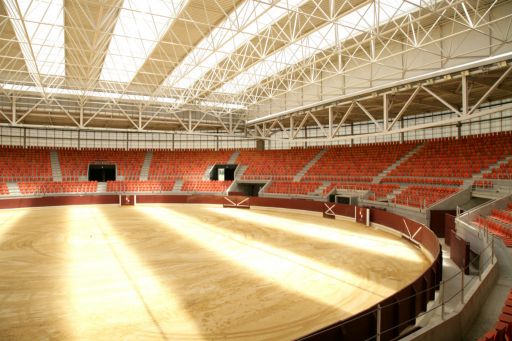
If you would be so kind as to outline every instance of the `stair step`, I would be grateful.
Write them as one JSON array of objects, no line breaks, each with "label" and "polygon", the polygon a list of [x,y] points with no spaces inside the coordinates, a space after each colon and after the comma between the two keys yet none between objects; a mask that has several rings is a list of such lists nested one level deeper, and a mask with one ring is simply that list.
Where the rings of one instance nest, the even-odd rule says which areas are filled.
[{"label": "stair step", "polygon": [[175,183],[173,189],[174,192],[178,192],[181,191],[183,185],[183,181],[182,179],[179,179],[175,180]]},{"label": "stair step", "polygon": [[372,183],[377,184],[393,170],[395,169],[401,164],[407,160],[419,150],[424,144],[419,144],[390,166],[384,170],[378,175],[373,179]]},{"label": "stair step", "polygon": [[52,150],[50,153],[50,157],[53,181],[58,182],[62,181],[62,176],[59,158],[58,156],[58,152],[56,150]]},{"label": "stair step", "polygon": [[204,174],[203,175],[203,180],[208,181],[206,180],[210,180],[210,174],[215,165],[209,165],[206,170]]},{"label": "stair step", "polygon": [[97,191],[95,192],[100,193],[106,193],[107,191],[107,183],[105,182],[98,182],[97,185]]},{"label": "stair step", "polygon": [[141,171],[140,176],[140,180],[144,181],[148,180],[151,163],[153,155],[153,153],[152,151],[148,151],[145,156],[144,162]]},{"label": "stair step", "polygon": [[20,196],[21,194],[18,184],[15,182],[7,182],[6,184],[9,191],[9,195],[14,196]]},{"label": "stair step", "polygon": [[301,179],[312,166],[324,155],[327,150],[325,149],[323,149],[319,151],[315,157],[306,164],[303,169],[296,174],[293,181],[300,181]]},{"label": "stair step", "polygon": [[237,159],[240,154],[240,150],[239,152],[238,150],[234,152],[231,156],[228,161],[228,164],[235,164]]},{"label": "stair step", "polygon": [[248,165],[238,165],[235,171],[234,178],[236,179],[240,179],[248,168]]}]

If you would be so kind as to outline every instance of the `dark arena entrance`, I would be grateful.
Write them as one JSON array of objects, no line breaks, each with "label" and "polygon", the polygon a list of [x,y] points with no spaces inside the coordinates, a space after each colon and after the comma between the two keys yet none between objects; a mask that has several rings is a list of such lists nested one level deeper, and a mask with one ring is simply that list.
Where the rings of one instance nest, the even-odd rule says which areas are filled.
[{"label": "dark arena entrance", "polygon": [[89,164],[88,179],[90,181],[104,182],[109,181],[116,181],[116,165],[108,164]]}]

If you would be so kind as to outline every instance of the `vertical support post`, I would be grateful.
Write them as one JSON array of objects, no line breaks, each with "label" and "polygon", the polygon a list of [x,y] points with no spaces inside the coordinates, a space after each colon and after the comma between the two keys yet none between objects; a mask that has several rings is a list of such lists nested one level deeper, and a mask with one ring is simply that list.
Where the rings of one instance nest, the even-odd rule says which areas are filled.
[{"label": "vertical support post", "polygon": [[388,108],[389,110],[388,97],[386,93],[384,94],[383,95],[383,130],[386,131],[388,130]]},{"label": "vertical support post", "polygon": [[81,148],[81,130],[78,130],[77,135],[77,145],[79,151]]},{"label": "vertical support post", "polygon": [[80,104],[79,109],[79,127],[82,128],[83,126],[83,106],[84,105]]},{"label": "vertical support post", "polygon": [[[350,129],[350,133],[352,137],[354,133],[353,125],[353,122],[351,122]],[[352,147],[354,143],[354,141],[351,137],[350,144],[351,148]]]},{"label": "vertical support post", "polygon": [[440,296],[441,302],[441,314],[442,320],[444,320],[445,312],[445,281],[442,281],[441,284],[441,294],[440,292],[441,298]]},{"label": "vertical support post", "polygon": [[306,124],[304,127],[304,136],[305,142],[304,141],[304,146],[306,149],[308,145],[307,143],[308,133],[308,129]]},{"label": "vertical support post", "polygon": [[479,280],[481,283],[482,279],[481,277],[482,271],[482,260],[481,255],[478,260],[479,260],[478,263],[478,272]]},{"label": "vertical support post", "polygon": [[[217,135],[215,136],[216,140],[216,149],[214,150],[218,151],[219,149],[219,135]],[[217,131],[218,133],[218,128]]]},{"label": "vertical support post", "polygon": [[[399,139],[400,143],[403,143],[404,141],[404,134],[402,131],[399,135]],[[400,128],[404,128],[404,123],[403,116],[400,120]]]},{"label": "vertical support post", "polygon": [[381,319],[382,313],[380,304],[378,304],[377,307],[377,319],[376,324],[377,322],[376,329],[376,341],[380,341],[381,339],[381,328],[382,330]]},{"label": "vertical support post", "polygon": [[495,254],[494,245],[494,239],[495,238],[491,237],[491,264],[494,264],[494,252]]},{"label": "vertical support post", "polygon": [[142,113],[140,109],[138,112],[138,130],[142,130]]},{"label": "vertical support post", "polygon": [[463,264],[463,266],[461,270],[461,289],[460,293],[461,297],[461,304],[464,304],[464,278],[465,268],[465,264]]},{"label": "vertical support post", "polygon": [[126,132],[126,150],[130,149],[129,148],[129,134],[130,133]]},{"label": "vertical support post", "polygon": [[467,71],[463,71],[465,72],[462,72],[461,85],[462,83],[462,113],[463,115],[467,115],[468,113],[468,101],[467,82]]},{"label": "vertical support post", "polygon": [[16,98],[17,97],[13,96],[12,103],[12,125],[16,125],[17,116],[16,109],[17,109],[16,102]]},{"label": "vertical support post", "polygon": [[289,139],[290,141],[293,140],[294,130],[294,122],[293,115],[290,115],[289,128],[290,130],[289,135]]},{"label": "vertical support post", "polygon": [[330,107],[328,108],[329,112],[329,118],[328,136],[329,134],[328,138],[331,139],[333,138],[333,107]]},{"label": "vertical support post", "polygon": [[23,129],[23,147],[25,148],[27,147],[26,140],[26,130],[28,129],[24,128]]}]

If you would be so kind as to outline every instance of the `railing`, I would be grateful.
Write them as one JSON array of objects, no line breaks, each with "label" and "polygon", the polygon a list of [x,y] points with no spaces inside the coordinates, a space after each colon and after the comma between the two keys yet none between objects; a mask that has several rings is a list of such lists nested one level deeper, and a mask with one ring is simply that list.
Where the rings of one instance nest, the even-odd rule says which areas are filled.
[{"label": "railing", "polygon": [[286,175],[247,175],[243,174],[240,180],[255,180],[259,181],[264,180],[268,180],[287,181],[293,181],[294,176]]},{"label": "railing", "polygon": [[[454,307],[466,303],[469,290],[475,285],[479,285],[482,281],[482,276],[486,270],[491,268],[495,262],[494,238],[492,235],[488,240],[486,236],[487,244],[481,254],[450,277],[441,281],[440,284],[422,290],[414,294],[395,300],[391,303],[379,303],[376,308],[372,309],[357,317],[334,325],[298,339],[299,340],[323,340],[331,331],[334,335],[335,330],[342,329],[358,320],[364,320],[373,319],[375,322],[374,326],[375,333],[370,337],[360,340],[365,341],[376,340],[374,341],[388,340],[392,338],[389,334],[398,329],[404,331],[407,326],[414,325],[418,319],[437,316],[444,320],[449,316],[446,310],[447,305]],[[414,317],[387,328],[383,328],[383,318],[385,318],[385,312],[395,309],[398,305],[413,302],[425,295],[439,289],[439,292],[436,299],[429,308]],[[466,270],[477,269],[479,275],[465,275]],[[450,314],[458,312],[452,308]],[[400,335],[401,338],[406,335]]]},{"label": "railing", "polygon": [[512,196],[509,192],[501,198],[496,200],[491,201],[483,204],[465,212],[457,217],[457,221],[466,223],[466,224],[471,226],[471,224],[477,217],[482,216],[486,216],[491,214],[493,208],[501,209],[506,207],[508,202],[512,201]]},{"label": "railing", "polygon": [[[474,183],[471,188],[475,191],[490,193],[512,193],[512,181],[506,181],[502,179],[484,179]],[[506,180],[512,180],[511,178]]]}]

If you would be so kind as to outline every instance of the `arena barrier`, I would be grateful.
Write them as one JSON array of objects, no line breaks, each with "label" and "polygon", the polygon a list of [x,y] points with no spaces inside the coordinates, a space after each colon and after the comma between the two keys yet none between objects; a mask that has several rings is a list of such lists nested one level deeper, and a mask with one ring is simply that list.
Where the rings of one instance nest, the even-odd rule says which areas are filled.
[{"label": "arena barrier", "polygon": [[249,209],[250,207],[250,197],[242,196],[227,196],[225,197],[224,198],[225,202],[223,203],[223,207],[226,208],[236,208]]},{"label": "arena barrier", "polygon": [[323,216],[324,218],[335,219],[335,214],[333,210],[333,209],[335,206],[335,204],[324,203],[325,209],[323,212]]},{"label": "arena barrier", "polygon": [[[361,212],[357,206],[338,204],[329,204],[329,214],[344,216],[358,220],[357,211],[364,213],[359,218],[363,224],[369,222],[385,226],[400,232],[404,236],[430,253],[433,261],[427,270],[409,285],[376,305],[347,319],[333,324],[299,339],[300,340],[375,340],[384,341],[396,339],[405,329],[415,325],[417,315],[427,310],[427,303],[435,298],[435,291],[439,289],[439,284],[442,279],[442,256],[439,242],[435,234],[429,229],[421,224],[398,215],[378,209],[370,209],[364,208]],[[0,200],[0,208],[95,204],[119,204],[119,195],[76,196],[64,196],[8,199]],[[193,195],[149,195],[137,194],[137,204],[150,203],[169,203],[214,204],[225,205],[228,199],[235,204],[240,202],[238,196]],[[325,213],[326,207],[324,202],[296,199],[250,197],[250,206],[257,206],[304,210]]]}]

